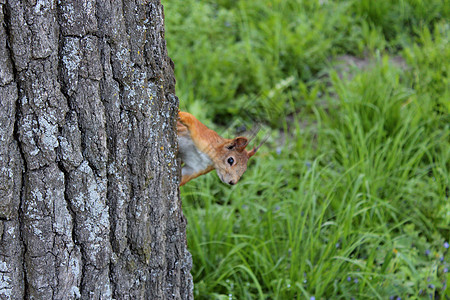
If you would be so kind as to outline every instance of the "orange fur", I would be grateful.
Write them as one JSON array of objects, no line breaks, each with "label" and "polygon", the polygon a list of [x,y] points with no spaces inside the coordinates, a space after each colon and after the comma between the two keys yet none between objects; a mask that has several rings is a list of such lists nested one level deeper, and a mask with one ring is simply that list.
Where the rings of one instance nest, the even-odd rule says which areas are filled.
[{"label": "orange fur", "polygon": [[232,185],[237,183],[247,167],[247,162],[250,157],[255,154],[257,147],[250,151],[245,150],[248,143],[247,137],[238,137],[234,139],[227,139],[223,138],[203,124],[192,115],[186,112],[179,112],[179,119],[177,126],[179,141],[179,153],[183,163],[181,186],[195,178],[216,169],[218,175],[222,182]]}]

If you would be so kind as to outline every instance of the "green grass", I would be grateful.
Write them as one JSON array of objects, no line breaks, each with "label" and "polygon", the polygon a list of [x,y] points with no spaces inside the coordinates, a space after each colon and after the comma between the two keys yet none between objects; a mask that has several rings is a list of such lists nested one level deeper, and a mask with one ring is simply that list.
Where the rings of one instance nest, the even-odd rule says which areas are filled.
[{"label": "green grass", "polygon": [[[274,0],[246,1],[219,0],[215,1],[167,0],[165,4],[167,49],[176,66],[177,89],[181,109],[189,111],[221,133],[232,135],[236,126],[255,127],[259,121],[272,136],[255,157],[238,185],[231,187],[223,185],[214,173],[198,178],[180,189],[184,212],[188,220],[188,244],[194,263],[195,299],[309,299],[313,296],[317,299],[397,299],[450,299],[449,266],[450,218],[449,183],[450,165],[449,20],[450,6],[448,1],[431,0],[353,1]],[[349,67],[347,72],[340,72],[338,58],[345,54],[370,63],[364,68]],[[401,56],[402,64],[394,63]]]}]

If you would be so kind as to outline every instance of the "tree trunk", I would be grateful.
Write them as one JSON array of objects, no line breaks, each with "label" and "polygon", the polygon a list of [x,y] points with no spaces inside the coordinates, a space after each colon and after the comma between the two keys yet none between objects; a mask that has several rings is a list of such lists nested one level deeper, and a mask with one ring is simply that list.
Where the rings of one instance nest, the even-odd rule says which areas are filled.
[{"label": "tree trunk", "polygon": [[177,160],[176,123],[178,103],[174,90],[175,83],[172,63],[167,54],[164,36],[164,16],[160,1],[50,0],[0,0],[0,190],[0,299],[192,299],[191,257],[186,247],[185,223],[178,192],[179,164]]}]

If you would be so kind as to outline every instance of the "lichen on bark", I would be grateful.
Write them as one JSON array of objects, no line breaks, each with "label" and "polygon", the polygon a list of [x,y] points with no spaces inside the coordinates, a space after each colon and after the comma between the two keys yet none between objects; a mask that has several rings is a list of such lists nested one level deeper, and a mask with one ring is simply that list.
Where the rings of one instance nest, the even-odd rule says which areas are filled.
[{"label": "lichen on bark", "polygon": [[164,37],[164,17],[160,1],[36,1],[0,0],[0,108],[0,299],[192,299],[191,257],[186,247],[186,227],[178,192],[179,168],[177,159],[176,124],[178,101],[174,92],[173,65],[168,57]]}]

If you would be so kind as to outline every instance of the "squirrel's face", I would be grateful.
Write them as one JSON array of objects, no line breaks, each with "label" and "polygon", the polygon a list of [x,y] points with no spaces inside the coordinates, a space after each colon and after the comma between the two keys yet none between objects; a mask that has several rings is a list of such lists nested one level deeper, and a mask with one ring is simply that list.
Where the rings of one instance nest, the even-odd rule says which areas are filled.
[{"label": "squirrel's face", "polygon": [[231,150],[230,153],[223,158],[220,164],[220,166],[216,166],[216,170],[218,175],[222,182],[227,183],[225,184],[233,185],[237,183],[247,168],[247,164],[248,158],[246,151],[238,152],[234,150],[234,154]]},{"label": "squirrel's face", "polygon": [[218,152],[218,156],[214,161],[216,170],[218,175],[222,182],[227,183],[225,184],[233,185],[237,183],[247,168],[247,163],[250,156],[248,151],[245,150],[246,145],[247,147],[248,142],[247,138],[243,137],[238,137],[232,140],[228,140],[227,142],[220,146],[222,148]]}]

